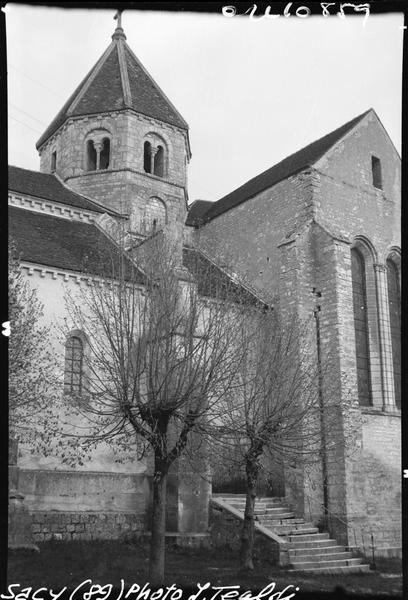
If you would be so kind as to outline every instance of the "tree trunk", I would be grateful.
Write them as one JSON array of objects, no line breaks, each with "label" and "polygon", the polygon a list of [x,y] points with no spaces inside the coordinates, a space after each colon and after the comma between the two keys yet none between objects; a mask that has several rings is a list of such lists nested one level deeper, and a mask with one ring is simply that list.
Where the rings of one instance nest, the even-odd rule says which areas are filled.
[{"label": "tree trunk", "polygon": [[158,467],[156,459],[155,464],[155,471],[153,481],[152,521],[151,532],[150,558],[149,567],[149,580],[151,584],[161,584],[164,580],[165,550],[165,518],[166,496],[166,484],[167,476],[166,472]]},{"label": "tree trunk", "polygon": [[249,460],[246,465],[247,479],[246,503],[245,508],[243,529],[241,541],[241,551],[240,556],[241,568],[245,570],[254,570],[253,559],[254,535],[255,535],[254,526],[255,514],[254,514],[256,494],[256,488],[259,469],[256,464]]}]

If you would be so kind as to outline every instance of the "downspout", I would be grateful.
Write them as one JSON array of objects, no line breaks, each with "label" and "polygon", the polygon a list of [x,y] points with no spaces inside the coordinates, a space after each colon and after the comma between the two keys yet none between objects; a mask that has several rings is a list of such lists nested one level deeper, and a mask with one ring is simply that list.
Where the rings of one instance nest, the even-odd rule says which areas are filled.
[{"label": "downspout", "polygon": [[[313,314],[315,319],[316,329],[317,364],[318,372],[318,393],[321,437],[322,470],[323,486],[323,492],[324,526],[327,530],[328,522],[328,511],[329,507],[328,494],[328,474],[326,450],[326,438],[324,412],[324,407],[323,390],[322,386],[323,382],[322,372],[321,349],[320,313],[321,309],[320,304],[316,304]],[[321,292],[313,288],[313,294],[317,297],[321,298]]]}]

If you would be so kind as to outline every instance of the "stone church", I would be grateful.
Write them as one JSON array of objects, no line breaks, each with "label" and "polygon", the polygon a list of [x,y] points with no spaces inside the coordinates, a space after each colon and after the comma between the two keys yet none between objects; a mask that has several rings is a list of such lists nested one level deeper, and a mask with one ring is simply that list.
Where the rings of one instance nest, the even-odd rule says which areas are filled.
[{"label": "stone church", "polygon": [[[95,247],[113,244],[108,230],[117,222],[124,223],[134,245],[161,230],[179,238],[185,256],[199,246],[205,260],[221,259],[259,291],[259,297],[272,298],[304,317],[315,316],[321,353],[333,356],[328,377],[336,383],[336,397],[329,400],[338,406],[345,444],[335,464],[322,467],[321,485],[312,490],[306,479],[298,485],[295,496],[287,489],[282,492],[299,518],[308,511],[316,523],[324,513],[331,515],[330,534],[345,545],[361,549],[372,533],[378,554],[396,553],[401,543],[400,440],[401,402],[400,379],[400,157],[373,108],[276,164],[217,201],[197,200],[188,205],[187,168],[191,155],[187,123],[127,45],[120,21],[105,52],[72,94],[36,144],[41,160],[39,173],[12,166],[9,171],[10,231],[20,252],[22,269],[44,305],[45,320],[62,317],[64,285],[75,286],[87,277],[99,275]],[[74,470],[65,468],[56,458],[38,456],[21,449],[19,456],[19,488],[31,513],[35,540],[120,536],[125,531],[139,531],[145,528],[150,479],[144,464],[124,463],[118,467],[107,454],[100,454],[90,463]],[[188,490],[180,476],[175,489],[173,531],[183,534],[207,534],[209,494],[204,486]],[[74,353],[81,353],[85,342],[75,331],[60,349],[67,385],[76,385]],[[191,503],[191,511],[182,511],[183,499]],[[345,448],[348,443],[358,450],[350,455]],[[83,257],[88,257],[85,273]]]}]

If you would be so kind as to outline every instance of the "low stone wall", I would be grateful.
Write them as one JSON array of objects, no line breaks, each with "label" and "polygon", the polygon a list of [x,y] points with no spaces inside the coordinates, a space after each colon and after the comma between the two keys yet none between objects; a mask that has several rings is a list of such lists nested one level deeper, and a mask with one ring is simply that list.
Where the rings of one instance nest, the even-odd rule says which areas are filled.
[{"label": "low stone wall", "polygon": [[33,511],[31,515],[32,522],[31,529],[35,543],[54,539],[70,541],[75,540],[114,539],[119,539],[142,534],[145,530],[145,517],[134,513],[68,512],[47,512]]},{"label": "low stone wall", "polygon": [[29,469],[20,468],[18,478],[18,490],[23,495],[25,504],[30,511],[41,512],[93,512],[114,514],[115,513],[143,513],[147,511],[147,503],[150,493],[150,485],[149,476],[145,473],[131,474],[123,473],[63,470]]},{"label": "low stone wall", "polygon": [[[220,506],[219,502],[212,499],[210,505],[210,528],[211,542],[213,547],[228,547],[237,552],[240,547],[243,523],[242,518],[235,514],[233,509]],[[265,533],[263,527],[255,524],[255,533],[254,556],[255,559],[259,557],[268,558],[272,564],[287,564],[288,560],[286,548],[283,544],[279,544],[276,540]]]}]

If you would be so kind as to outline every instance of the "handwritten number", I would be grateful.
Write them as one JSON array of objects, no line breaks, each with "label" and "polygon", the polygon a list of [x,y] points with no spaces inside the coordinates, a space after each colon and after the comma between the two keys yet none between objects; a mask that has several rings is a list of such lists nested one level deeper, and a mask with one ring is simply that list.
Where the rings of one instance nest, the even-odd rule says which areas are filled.
[{"label": "handwritten number", "polygon": [[2,327],[5,329],[2,332],[2,333],[5,337],[9,337],[11,332],[10,327],[10,321],[7,321],[2,323]]}]

